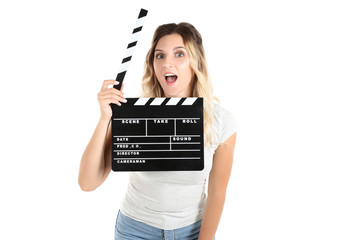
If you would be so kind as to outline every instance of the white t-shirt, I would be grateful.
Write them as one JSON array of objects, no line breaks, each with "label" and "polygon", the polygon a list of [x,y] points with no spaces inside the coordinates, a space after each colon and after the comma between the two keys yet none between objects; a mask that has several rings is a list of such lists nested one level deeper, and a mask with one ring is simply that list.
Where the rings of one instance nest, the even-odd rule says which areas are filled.
[{"label": "white t-shirt", "polygon": [[174,171],[152,172],[134,172],[130,173],[130,179],[127,192],[120,208],[121,212],[125,215],[139,221],[160,229],[169,230],[180,228],[196,222],[203,217],[204,210],[207,197],[207,180],[212,166],[213,156],[219,144],[225,142],[232,134],[236,132],[236,121],[232,114],[217,104],[214,104],[213,111],[213,127],[216,139],[218,140],[218,144],[214,144],[210,147],[204,147],[204,169],[201,171]]}]

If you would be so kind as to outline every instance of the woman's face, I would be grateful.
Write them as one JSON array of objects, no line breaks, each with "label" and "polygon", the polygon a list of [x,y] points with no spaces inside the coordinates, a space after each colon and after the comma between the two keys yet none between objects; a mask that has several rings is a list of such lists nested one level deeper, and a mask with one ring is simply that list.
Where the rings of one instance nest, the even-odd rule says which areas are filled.
[{"label": "woman's face", "polygon": [[191,97],[192,88],[193,72],[190,66],[190,57],[188,52],[185,47],[182,37],[178,34],[172,34],[161,37],[155,48],[154,59],[154,66],[155,74],[165,94],[165,97]]}]

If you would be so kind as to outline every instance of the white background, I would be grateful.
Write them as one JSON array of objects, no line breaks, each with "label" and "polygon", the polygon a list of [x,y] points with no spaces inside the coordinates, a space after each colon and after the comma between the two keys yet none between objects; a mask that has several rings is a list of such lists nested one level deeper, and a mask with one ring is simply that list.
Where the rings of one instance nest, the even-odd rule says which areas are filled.
[{"label": "white background", "polygon": [[172,1],[82,1],[78,0],[48,1],[14,1],[0,2],[0,81],[1,114],[0,135],[1,140],[0,163],[0,239],[113,239],[114,226],[119,205],[127,185],[128,173],[111,173],[105,183],[94,192],[86,193],[81,191],[77,183],[77,176],[80,159],[100,116],[97,95],[104,79],[115,78],[137,17],[140,7],[150,10],[125,81],[125,90],[128,97],[138,97],[144,61],[155,28],[162,23],[187,21],[193,24],[202,34],[215,92],[224,107],[234,114],[238,122],[238,133],[234,164],[224,211],[217,233],[217,239],[244,239],[248,240],[269,239],[360,239],[360,59],[360,9],[356,1],[322,1],[318,0],[288,1]]}]

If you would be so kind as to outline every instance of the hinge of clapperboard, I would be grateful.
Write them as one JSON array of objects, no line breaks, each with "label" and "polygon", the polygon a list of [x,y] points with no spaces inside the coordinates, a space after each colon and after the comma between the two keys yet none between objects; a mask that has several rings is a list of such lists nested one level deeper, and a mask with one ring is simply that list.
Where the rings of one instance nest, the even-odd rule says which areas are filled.
[{"label": "hinge of clapperboard", "polygon": [[132,56],[134,52],[137,43],[146,17],[148,12],[147,10],[143,9],[141,9],[130,39],[129,43],[121,64],[119,73],[117,75],[116,79],[119,83],[118,85],[114,85],[114,88],[120,90],[121,87]]}]

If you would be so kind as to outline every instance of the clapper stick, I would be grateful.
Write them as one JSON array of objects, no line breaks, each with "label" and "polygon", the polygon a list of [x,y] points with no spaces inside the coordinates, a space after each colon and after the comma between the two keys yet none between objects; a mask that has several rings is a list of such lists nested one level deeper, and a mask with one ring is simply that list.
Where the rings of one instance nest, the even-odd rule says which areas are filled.
[{"label": "clapper stick", "polygon": [[133,30],[128,46],[121,64],[119,73],[117,75],[116,79],[119,83],[118,85],[114,85],[114,88],[120,90],[123,81],[125,77],[126,72],[128,68],[130,61],[135,49],[135,47],[139,38],[140,33],[142,29],[146,15],[147,15],[148,11],[144,9],[141,9],[134,29]]}]

